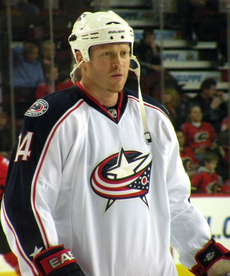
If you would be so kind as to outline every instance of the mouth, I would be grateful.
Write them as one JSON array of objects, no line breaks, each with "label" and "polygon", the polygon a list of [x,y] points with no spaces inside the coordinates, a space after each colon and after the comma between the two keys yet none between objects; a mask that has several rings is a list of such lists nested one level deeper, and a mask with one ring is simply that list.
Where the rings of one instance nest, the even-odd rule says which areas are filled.
[{"label": "mouth", "polygon": [[116,74],[112,74],[111,77],[115,79],[121,79],[125,76],[123,74],[119,73],[114,73]]}]

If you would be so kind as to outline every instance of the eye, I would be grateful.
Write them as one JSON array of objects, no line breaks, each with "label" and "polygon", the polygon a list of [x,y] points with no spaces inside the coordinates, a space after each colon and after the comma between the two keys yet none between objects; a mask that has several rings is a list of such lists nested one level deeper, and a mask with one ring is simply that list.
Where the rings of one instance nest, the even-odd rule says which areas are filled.
[{"label": "eye", "polygon": [[112,52],[110,51],[106,51],[108,52],[104,52],[103,51],[102,56],[111,56],[112,54]]},{"label": "eye", "polygon": [[122,51],[121,53],[121,57],[129,57],[130,55],[129,51]]}]

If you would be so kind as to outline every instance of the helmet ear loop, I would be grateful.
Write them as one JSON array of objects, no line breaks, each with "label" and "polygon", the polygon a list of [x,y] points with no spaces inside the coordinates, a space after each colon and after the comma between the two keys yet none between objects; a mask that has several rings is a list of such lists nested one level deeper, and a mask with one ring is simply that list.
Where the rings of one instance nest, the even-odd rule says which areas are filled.
[{"label": "helmet ear loop", "polygon": [[136,57],[137,56],[132,56],[131,59],[134,60],[135,64],[136,62],[137,67],[134,69],[130,67],[129,70],[133,71],[136,75],[138,80],[138,86],[140,83],[140,73],[141,69],[140,71],[140,66],[139,62]]},{"label": "helmet ear loop", "polygon": [[75,72],[80,66],[84,61],[84,59],[83,59],[78,63],[74,64],[74,66],[70,74],[71,79],[74,84],[76,81],[75,76]]},{"label": "helmet ear loop", "polygon": [[139,63],[136,57],[134,56],[132,56],[131,59],[134,60],[137,66],[135,69],[134,69],[130,67],[129,70],[133,71],[136,75],[138,83],[138,90],[139,106],[142,123],[144,131],[144,136],[147,144],[150,144],[152,141],[150,133],[148,127],[147,119],[144,104],[142,94],[140,86],[140,76],[141,68]]}]

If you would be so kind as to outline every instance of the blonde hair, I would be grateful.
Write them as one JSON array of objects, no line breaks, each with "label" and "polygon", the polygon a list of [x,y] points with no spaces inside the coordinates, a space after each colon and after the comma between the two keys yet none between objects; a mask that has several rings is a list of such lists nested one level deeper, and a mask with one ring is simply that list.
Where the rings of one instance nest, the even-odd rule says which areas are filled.
[{"label": "blonde hair", "polygon": [[170,94],[172,97],[172,101],[176,107],[179,103],[180,101],[180,98],[178,92],[175,88],[171,87],[167,88],[166,88],[164,93],[166,94]]}]

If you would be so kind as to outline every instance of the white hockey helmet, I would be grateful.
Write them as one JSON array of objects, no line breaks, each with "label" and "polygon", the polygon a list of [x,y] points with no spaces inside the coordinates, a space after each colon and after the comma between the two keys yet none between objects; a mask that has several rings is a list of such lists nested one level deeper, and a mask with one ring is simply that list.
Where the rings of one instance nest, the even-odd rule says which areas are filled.
[{"label": "white hockey helmet", "polygon": [[75,53],[78,49],[80,51],[83,57],[83,61],[87,62],[90,60],[89,51],[90,47],[92,46],[111,43],[127,42],[130,43],[131,53],[132,55],[133,53],[134,34],[133,30],[126,21],[119,16],[111,10],[106,12],[102,11],[93,13],[89,12],[84,12],[76,21],[73,27],[72,32],[68,39],[74,56],[76,60],[76,56]]}]

